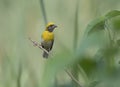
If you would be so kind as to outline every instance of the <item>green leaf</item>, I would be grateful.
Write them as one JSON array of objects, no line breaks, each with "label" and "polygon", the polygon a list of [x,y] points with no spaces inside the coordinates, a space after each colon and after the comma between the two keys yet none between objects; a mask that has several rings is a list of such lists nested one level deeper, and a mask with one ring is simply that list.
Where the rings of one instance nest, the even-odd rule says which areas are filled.
[{"label": "green leaf", "polygon": [[85,35],[89,35],[95,32],[98,32],[106,28],[104,28],[105,24],[105,21],[112,18],[120,15],[120,11],[114,10],[109,12],[104,16],[100,17],[94,20],[89,24],[88,25],[86,29]]},{"label": "green leaf", "polygon": [[116,10],[114,10],[109,12],[105,15],[106,20],[107,19],[109,19],[117,16],[120,15],[120,11]]},{"label": "green leaf", "polygon": [[82,58],[82,54],[83,55],[88,51],[91,49],[96,48],[100,48],[104,46],[106,46],[108,41],[104,32],[102,31],[100,32],[99,32],[89,35],[89,37],[84,38],[84,39],[79,46],[79,48],[77,52],[77,56],[79,57],[80,55]]},{"label": "green leaf", "polygon": [[120,46],[120,39],[118,40],[117,41],[117,45]]},{"label": "green leaf", "polygon": [[80,62],[81,67],[82,67],[87,74],[88,75],[92,74],[90,73],[92,72],[96,69],[97,65],[97,64],[95,60],[91,58],[83,58]]},{"label": "green leaf", "polygon": [[116,29],[114,30],[120,30],[120,16],[117,16],[117,18],[116,16],[114,20],[112,20],[114,28]]},{"label": "green leaf", "polygon": [[86,29],[85,35],[89,35],[94,32],[96,32],[100,30],[103,30],[104,29],[104,25],[105,19],[104,17],[99,17],[101,18],[98,18],[94,20],[89,24],[88,25]]}]

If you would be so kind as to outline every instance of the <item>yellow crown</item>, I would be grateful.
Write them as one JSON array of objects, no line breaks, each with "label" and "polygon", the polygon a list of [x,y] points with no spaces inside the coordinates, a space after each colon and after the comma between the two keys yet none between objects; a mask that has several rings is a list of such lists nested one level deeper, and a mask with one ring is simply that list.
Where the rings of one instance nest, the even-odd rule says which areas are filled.
[{"label": "yellow crown", "polygon": [[49,22],[46,27],[49,27],[50,26],[55,24],[53,22]]}]

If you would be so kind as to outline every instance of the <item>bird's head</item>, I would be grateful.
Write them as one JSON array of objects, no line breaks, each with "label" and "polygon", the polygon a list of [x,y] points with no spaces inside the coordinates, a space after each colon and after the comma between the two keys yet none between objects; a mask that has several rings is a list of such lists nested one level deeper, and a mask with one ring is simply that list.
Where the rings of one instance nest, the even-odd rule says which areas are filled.
[{"label": "bird's head", "polygon": [[50,31],[48,32],[53,32],[53,30],[57,27],[53,22],[49,22],[46,27],[46,30]]}]

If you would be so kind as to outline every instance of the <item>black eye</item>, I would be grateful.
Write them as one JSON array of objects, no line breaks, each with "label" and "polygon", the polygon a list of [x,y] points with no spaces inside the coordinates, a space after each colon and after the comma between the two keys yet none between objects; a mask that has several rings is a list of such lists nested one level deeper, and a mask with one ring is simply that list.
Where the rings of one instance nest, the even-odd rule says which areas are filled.
[{"label": "black eye", "polygon": [[52,25],[51,28],[54,28],[54,25]]},{"label": "black eye", "polygon": [[47,28],[50,29],[54,28],[54,25],[51,25]]}]

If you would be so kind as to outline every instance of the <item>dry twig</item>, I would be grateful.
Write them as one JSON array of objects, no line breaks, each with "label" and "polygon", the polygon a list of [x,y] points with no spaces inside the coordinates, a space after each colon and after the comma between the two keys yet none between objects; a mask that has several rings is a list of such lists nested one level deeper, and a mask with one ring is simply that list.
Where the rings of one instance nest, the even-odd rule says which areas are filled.
[{"label": "dry twig", "polygon": [[47,53],[48,54],[50,53],[40,45],[42,44],[37,43],[39,42],[33,41],[30,37],[29,39],[33,44],[33,46],[36,46]]}]

